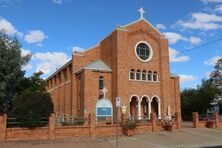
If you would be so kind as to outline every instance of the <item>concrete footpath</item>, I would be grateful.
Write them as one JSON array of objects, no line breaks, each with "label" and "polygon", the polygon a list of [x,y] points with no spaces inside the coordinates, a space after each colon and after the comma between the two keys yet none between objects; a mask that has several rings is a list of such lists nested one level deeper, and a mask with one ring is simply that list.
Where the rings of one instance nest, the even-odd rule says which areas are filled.
[{"label": "concrete footpath", "polygon": [[[123,136],[119,138],[119,148],[192,148],[212,146],[222,146],[222,129],[210,129],[206,128],[202,129],[187,128],[183,128],[183,129],[171,132],[151,132],[143,134],[130,137]],[[70,138],[52,141],[38,141],[16,142],[12,142],[0,143],[0,148],[115,148],[116,142],[114,137],[108,137],[104,138]]]}]

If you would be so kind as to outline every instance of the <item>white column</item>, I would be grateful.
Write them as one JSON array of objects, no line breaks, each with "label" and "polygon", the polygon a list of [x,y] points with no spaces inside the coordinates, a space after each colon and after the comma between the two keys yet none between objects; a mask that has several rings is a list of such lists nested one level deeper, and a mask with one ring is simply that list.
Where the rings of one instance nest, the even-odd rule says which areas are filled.
[{"label": "white column", "polygon": [[141,119],[141,105],[139,101],[138,102],[138,119]]},{"label": "white column", "polygon": [[151,102],[148,102],[148,119],[150,119],[151,113]]},{"label": "white column", "polygon": [[158,119],[161,119],[161,104],[159,99],[158,102]]}]

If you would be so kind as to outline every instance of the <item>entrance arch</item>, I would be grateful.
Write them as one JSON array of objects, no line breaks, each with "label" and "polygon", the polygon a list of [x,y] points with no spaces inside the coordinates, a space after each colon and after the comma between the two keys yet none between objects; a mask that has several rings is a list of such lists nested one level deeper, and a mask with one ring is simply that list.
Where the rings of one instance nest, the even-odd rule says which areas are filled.
[{"label": "entrance arch", "polygon": [[160,101],[159,97],[155,96],[152,98],[151,105],[151,113],[156,113],[156,114],[159,120],[160,118],[161,120],[161,110]]},{"label": "entrance arch", "polygon": [[130,106],[130,116],[135,117],[133,118],[138,117],[139,111],[138,113],[139,108],[138,110],[139,105],[138,107],[139,102],[139,98],[136,96],[132,96],[130,100],[130,104],[129,102]]},{"label": "entrance arch", "polygon": [[143,96],[141,99],[141,114],[143,118],[148,118],[149,120],[150,116],[150,105],[149,107],[150,100],[147,96]]}]

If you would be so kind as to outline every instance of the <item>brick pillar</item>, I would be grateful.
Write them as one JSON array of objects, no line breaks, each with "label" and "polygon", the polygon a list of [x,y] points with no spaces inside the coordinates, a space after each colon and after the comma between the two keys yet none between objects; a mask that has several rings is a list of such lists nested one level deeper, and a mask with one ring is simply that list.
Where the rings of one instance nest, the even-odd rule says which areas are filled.
[{"label": "brick pillar", "polygon": [[213,115],[213,119],[215,122],[215,128],[219,128],[219,117],[217,112],[214,112]]},{"label": "brick pillar", "polygon": [[96,120],[95,114],[94,113],[90,113],[89,116],[89,125],[90,127],[89,132],[89,136],[94,136],[95,134]]},{"label": "brick pillar", "polygon": [[194,128],[198,128],[199,126],[198,127],[199,121],[199,117],[198,112],[193,112],[193,126]]},{"label": "brick pillar", "polygon": [[177,112],[175,114],[176,127],[177,129],[181,129],[181,119],[180,114],[181,113]]},{"label": "brick pillar", "polygon": [[157,131],[157,118],[156,113],[151,113],[152,126],[152,130],[153,132]]},{"label": "brick pillar", "polygon": [[7,118],[7,114],[2,115],[4,116],[0,116],[0,142],[5,142],[6,140],[6,130]]},{"label": "brick pillar", "polygon": [[122,124],[123,126],[126,122],[127,118],[126,112],[125,115],[123,112],[121,115]]},{"label": "brick pillar", "polygon": [[48,133],[48,139],[53,140],[55,139],[55,115],[53,112],[49,118],[49,133],[48,131],[49,135]]}]

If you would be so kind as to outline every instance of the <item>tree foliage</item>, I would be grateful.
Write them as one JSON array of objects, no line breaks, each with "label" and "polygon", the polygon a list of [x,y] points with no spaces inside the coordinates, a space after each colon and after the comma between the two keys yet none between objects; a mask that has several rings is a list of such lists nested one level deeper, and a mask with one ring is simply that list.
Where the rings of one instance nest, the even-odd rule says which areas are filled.
[{"label": "tree foliage", "polygon": [[19,125],[22,127],[37,127],[42,125],[41,122],[41,120],[43,117],[48,118],[53,111],[53,104],[51,98],[49,94],[45,92],[28,92],[28,93],[21,95],[17,98],[14,99],[13,104],[12,116],[16,118],[20,123]]},{"label": "tree foliage", "polygon": [[24,94],[30,92],[46,92],[46,81],[40,77],[43,73],[40,71],[35,73],[30,77],[25,78],[21,81],[20,86],[18,90],[18,93],[19,95]]},{"label": "tree foliage", "polygon": [[222,58],[220,58],[217,62],[214,67],[214,71],[210,74],[212,75],[210,75],[214,85],[220,89],[222,92]]},{"label": "tree foliage", "polygon": [[31,55],[23,56],[21,56],[21,46],[17,39],[15,38],[11,38],[3,33],[0,32],[0,113],[7,112],[9,108],[12,99],[16,93],[17,88],[18,88],[20,83],[23,78],[25,73],[22,69],[23,66],[27,64],[27,63],[31,57]]},{"label": "tree foliage", "polygon": [[[199,114],[206,114],[208,108],[209,110],[211,107],[210,103],[214,101],[215,97],[219,95],[220,97],[222,94],[222,89],[221,91],[222,81],[222,59],[219,59],[214,68],[214,70],[211,74],[211,77],[207,80],[202,80],[202,81],[201,85],[196,88],[184,89],[181,93],[181,102],[182,118],[186,120],[187,119],[191,119],[192,117],[192,112],[199,112]],[[220,107],[220,108],[222,112],[222,104],[221,102],[219,103]]]}]

